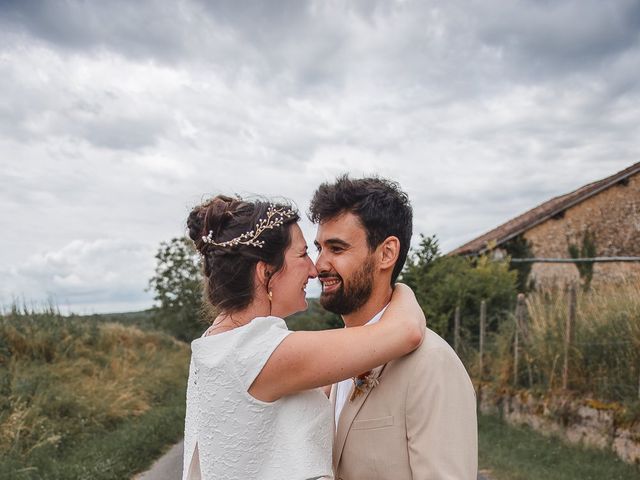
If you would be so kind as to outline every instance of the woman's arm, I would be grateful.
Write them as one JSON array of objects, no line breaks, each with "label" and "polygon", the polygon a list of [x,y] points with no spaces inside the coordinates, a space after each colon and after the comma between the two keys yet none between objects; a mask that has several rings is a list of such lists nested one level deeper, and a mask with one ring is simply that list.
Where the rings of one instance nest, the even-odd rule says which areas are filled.
[{"label": "woman's arm", "polygon": [[330,397],[330,394],[332,385],[327,385],[320,387],[327,397]]},{"label": "woman's arm", "polygon": [[380,321],[372,325],[314,332],[301,331],[289,334],[276,349],[250,388],[249,393],[256,398],[265,401],[274,401],[283,396],[304,390],[328,385],[358,375],[412,351],[420,345],[424,336],[425,328],[425,317],[410,288],[399,283],[394,290],[391,301]]}]

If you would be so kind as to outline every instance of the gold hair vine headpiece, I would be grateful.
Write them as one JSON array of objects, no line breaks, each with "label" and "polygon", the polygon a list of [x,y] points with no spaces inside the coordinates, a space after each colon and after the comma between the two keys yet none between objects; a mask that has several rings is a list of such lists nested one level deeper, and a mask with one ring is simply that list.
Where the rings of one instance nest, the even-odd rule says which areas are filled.
[{"label": "gold hair vine headpiece", "polygon": [[292,217],[295,213],[293,210],[285,208],[277,208],[271,203],[266,213],[266,217],[259,220],[254,229],[247,232],[237,237],[227,241],[218,243],[213,240],[213,230],[209,231],[208,235],[202,237],[203,242],[220,247],[227,247],[241,245],[254,246],[262,249],[265,242],[257,239],[265,230],[272,229],[283,225],[284,219]]}]

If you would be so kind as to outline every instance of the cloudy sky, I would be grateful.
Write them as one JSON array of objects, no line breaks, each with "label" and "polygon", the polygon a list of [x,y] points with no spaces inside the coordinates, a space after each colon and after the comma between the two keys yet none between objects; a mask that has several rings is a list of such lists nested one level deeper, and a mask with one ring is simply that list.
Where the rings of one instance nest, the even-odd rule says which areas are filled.
[{"label": "cloudy sky", "polygon": [[[76,1],[0,0],[0,305],[17,297],[33,303],[52,298],[62,309],[81,313],[134,310],[150,307],[153,295],[145,290],[160,242],[182,234],[190,207],[217,192],[291,197],[304,212],[315,186],[342,173],[380,175],[398,180],[414,202],[416,234],[437,234],[446,252],[541,202],[618,171],[640,160],[640,4],[637,0],[319,1],[285,0]],[[306,220],[302,230],[312,240],[315,228]]]}]

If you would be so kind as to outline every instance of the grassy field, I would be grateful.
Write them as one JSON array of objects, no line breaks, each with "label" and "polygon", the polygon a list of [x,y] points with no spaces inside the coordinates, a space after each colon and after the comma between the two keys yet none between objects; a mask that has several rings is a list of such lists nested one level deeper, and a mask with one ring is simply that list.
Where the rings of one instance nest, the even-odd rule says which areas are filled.
[{"label": "grassy field", "polygon": [[[572,329],[568,361],[568,389],[576,393],[606,401],[631,402],[637,401],[640,375],[640,284],[636,282],[577,292],[576,316]],[[568,312],[568,294],[561,290],[534,291],[526,296],[527,316],[519,336],[520,361],[518,387],[542,391],[547,391],[562,388],[566,323]],[[499,332],[489,334],[486,343],[483,378],[498,385],[512,386],[514,376],[513,369],[514,359],[513,350],[515,322],[509,321],[502,324]],[[479,376],[477,347],[473,345],[468,347],[465,354],[466,366],[475,378]]]},{"label": "grassy field", "polygon": [[189,346],[164,334],[89,318],[64,318],[52,312],[35,314],[14,312],[0,318],[0,478],[23,479],[123,479],[144,468],[167,446],[179,438],[183,428],[185,390],[189,356]]},{"label": "grassy field", "polygon": [[516,427],[507,425],[495,417],[479,415],[479,465],[481,470],[486,470],[491,480],[638,480],[640,476],[640,467],[627,464],[611,453],[568,445],[556,438],[543,436],[527,427]]},{"label": "grassy field", "polygon": [[[44,313],[11,312],[0,317],[0,477],[14,480],[59,479],[128,479],[135,473],[143,470],[182,434],[185,403],[185,388],[189,357],[189,346],[153,329],[152,312],[81,317],[62,317],[52,310]],[[489,471],[492,480],[575,479],[640,479],[640,468],[625,464],[610,453],[569,446],[557,439],[545,437],[525,427],[510,427],[493,417],[479,416],[480,467]],[[319,306],[313,301],[309,313],[292,319],[290,328],[324,328],[337,326],[334,317],[316,315]]]}]

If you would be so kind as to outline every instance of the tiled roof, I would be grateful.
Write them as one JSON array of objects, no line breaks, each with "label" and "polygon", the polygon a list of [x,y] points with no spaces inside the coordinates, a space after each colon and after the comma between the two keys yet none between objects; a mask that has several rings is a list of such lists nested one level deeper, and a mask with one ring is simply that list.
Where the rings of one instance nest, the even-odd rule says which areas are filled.
[{"label": "tiled roof", "polygon": [[567,194],[553,198],[542,204],[512,219],[492,230],[451,251],[448,255],[465,255],[482,253],[490,242],[494,242],[499,245],[543,222],[550,218],[560,214],[570,207],[587,199],[629,177],[640,172],[640,161],[630,167],[604,179],[589,184]]}]

